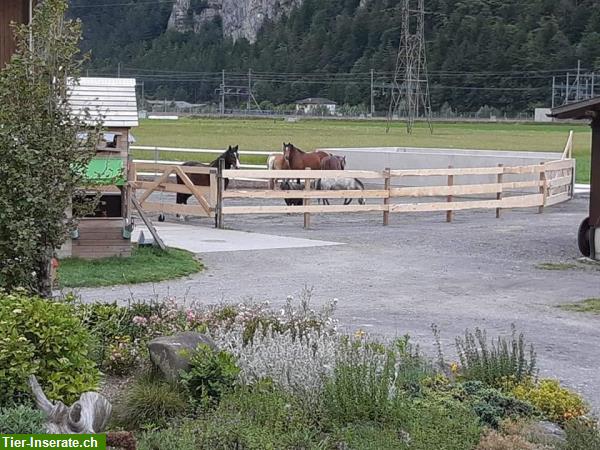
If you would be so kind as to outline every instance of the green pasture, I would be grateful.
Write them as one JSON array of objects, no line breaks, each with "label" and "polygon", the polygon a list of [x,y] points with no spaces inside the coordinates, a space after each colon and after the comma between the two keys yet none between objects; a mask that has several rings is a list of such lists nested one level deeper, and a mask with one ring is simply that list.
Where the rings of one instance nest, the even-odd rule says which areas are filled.
[{"label": "green pasture", "polygon": [[[426,124],[418,124],[411,135],[407,134],[404,124],[395,122],[389,133],[386,133],[386,121],[301,120],[297,122],[290,122],[280,119],[181,119],[177,121],[142,120],[139,128],[134,131],[138,145],[148,145],[168,147],[212,148],[225,148],[229,145],[239,145],[241,150],[281,151],[283,141],[292,142],[298,147],[308,151],[317,148],[399,146],[502,150],[550,151],[558,152],[563,150],[570,130],[575,130],[574,155],[577,159],[577,182],[589,182],[591,132],[587,125],[524,124],[512,123],[435,123],[433,135]],[[163,160],[193,160],[209,161],[213,155],[196,155],[162,152],[159,158]],[[243,162],[251,164],[264,163],[265,158],[245,156]],[[153,152],[134,152],[135,158],[154,159]]]}]

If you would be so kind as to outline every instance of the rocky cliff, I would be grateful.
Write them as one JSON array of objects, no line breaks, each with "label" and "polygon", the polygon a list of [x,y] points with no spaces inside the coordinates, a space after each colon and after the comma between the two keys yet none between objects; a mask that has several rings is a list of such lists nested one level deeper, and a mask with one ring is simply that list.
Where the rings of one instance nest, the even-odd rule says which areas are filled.
[{"label": "rocky cliff", "polygon": [[191,31],[198,32],[203,24],[212,20],[216,17],[222,17],[224,35],[233,39],[246,38],[251,42],[255,41],[258,32],[266,19],[276,20],[282,16],[287,14],[295,7],[301,4],[303,0],[176,0],[169,21],[169,29],[174,29],[181,32]]}]

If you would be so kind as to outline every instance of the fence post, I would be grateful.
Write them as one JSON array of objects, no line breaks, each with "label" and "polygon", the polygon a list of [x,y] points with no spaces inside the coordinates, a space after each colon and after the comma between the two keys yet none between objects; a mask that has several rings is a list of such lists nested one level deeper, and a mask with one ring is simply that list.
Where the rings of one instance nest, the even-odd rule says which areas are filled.
[{"label": "fence post", "polygon": [[570,198],[572,199],[574,198],[576,179],[576,163],[577,165],[576,159],[571,159],[572,163],[572,166],[570,170],[571,172]]},{"label": "fence post", "polygon": [[384,204],[386,207],[383,213],[383,225],[388,227],[389,223],[389,207],[391,195],[391,169],[387,167],[384,171],[384,175],[385,179],[384,184],[384,188],[387,192],[387,197],[384,198]]},{"label": "fence post", "polygon": [[541,214],[543,213],[544,207],[546,203],[547,193],[547,184],[546,173],[544,165],[546,163],[542,162],[540,164],[541,168],[540,175],[539,180],[540,178],[540,186],[539,191],[541,195],[542,193],[543,198],[542,200],[542,204],[538,209],[538,213]]},{"label": "fence post", "polygon": [[[447,210],[446,215],[446,221],[447,223],[451,223],[453,219],[453,211],[451,210]],[[454,175],[448,175],[448,186],[450,187],[454,186]],[[447,198],[447,202],[449,203],[453,202],[453,195],[448,195]],[[449,164],[448,168],[451,169],[454,167],[450,165]]]},{"label": "fence post", "polygon": [[[499,190],[501,191],[497,192],[496,199],[498,200],[502,200],[503,196],[503,185],[502,187],[503,179],[503,171],[497,175],[497,182],[500,186]],[[496,210],[496,218],[500,219],[501,213],[501,208],[498,207]],[[498,165],[499,169],[504,167],[503,163]]]},{"label": "fence post", "polygon": [[225,163],[224,159],[219,159],[217,177],[217,195],[215,213],[215,227],[219,229],[224,229],[223,212],[223,193],[225,189],[224,185],[223,170],[224,172]]},{"label": "fence post", "polygon": [[[306,212],[304,214],[304,226],[305,230],[310,228],[311,220],[310,213]],[[311,189],[311,179],[307,178],[305,178],[304,190],[306,191],[310,191]],[[308,207],[311,203],[311,199],[309,198],[304,198],[303,205]],[[311,170],[310,168],[306,168],[305,170]]]}]

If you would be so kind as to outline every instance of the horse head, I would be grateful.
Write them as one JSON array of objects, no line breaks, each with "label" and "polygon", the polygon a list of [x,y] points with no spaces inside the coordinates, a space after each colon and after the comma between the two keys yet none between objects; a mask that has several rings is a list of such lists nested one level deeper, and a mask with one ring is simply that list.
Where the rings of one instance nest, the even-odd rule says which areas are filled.
[{"label": "horse head", "polygon": [[239,150],[239,145],[234,146],[236,147],[229,146],[227,150],[224,155],[225,163],[226,168],[228,169],[232,167],[237,170],[240,169]]},{"label": "horse head", "polygon": [[344,157],[341,157],[341,166],[342,170],[345,170],[346,164],[347,163],[346,160],[346,156],[342,156]]},{"label": "horse head", "polygon": [[295,148],[292,143],[288,143],[287,145],[284,141],[283,145],[283,149],[284,159],[289,165],[291,157],[291,153]]}]

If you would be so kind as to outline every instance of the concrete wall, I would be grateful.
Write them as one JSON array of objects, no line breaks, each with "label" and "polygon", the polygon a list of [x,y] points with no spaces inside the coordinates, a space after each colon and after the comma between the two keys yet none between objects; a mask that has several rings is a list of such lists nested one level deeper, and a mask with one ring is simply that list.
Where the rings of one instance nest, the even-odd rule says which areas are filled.
[{"label": "concrete wall", "polygon": [[552,122],[555,120],[547,115],[551,113],[551,108],[536,108],[534,118],[535,122]]},{"label": "concrete wall", "polygon": [[[395,169],[421,169],[446,168],[451,165],[456,168],[479,167],[495,167],[501,164],[508,166],[523,166],[561,159],[562,153],[476,150],[415,148],[401,147],[390,147],[386,148],[328,148],[318,149],[337,155],[346,156],[347,163],[346,170],[382,170],[386,168]],[[446,185],[447,177],[404,177],[393,180],[393,185],[424,186]],[[467,184],[490,183],[496,182],[496,175],[466,176],[455,177],[455,184]],[[505,175],[505,181],[520,181],[531,180],[535,175]]]}]

